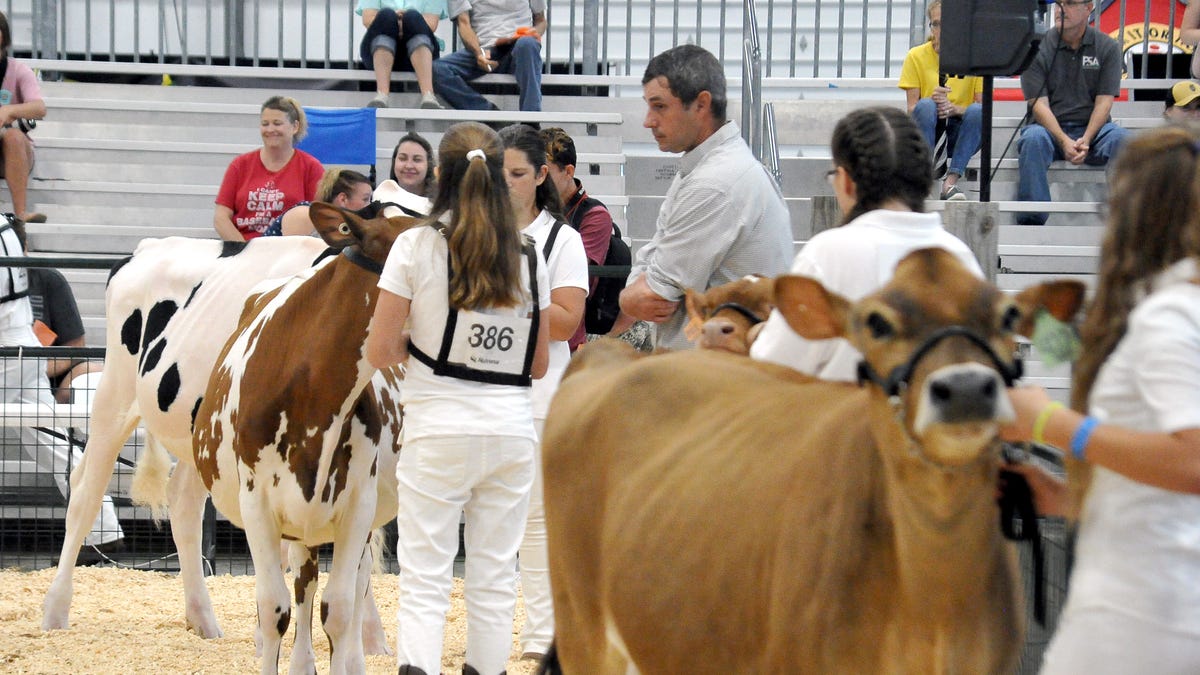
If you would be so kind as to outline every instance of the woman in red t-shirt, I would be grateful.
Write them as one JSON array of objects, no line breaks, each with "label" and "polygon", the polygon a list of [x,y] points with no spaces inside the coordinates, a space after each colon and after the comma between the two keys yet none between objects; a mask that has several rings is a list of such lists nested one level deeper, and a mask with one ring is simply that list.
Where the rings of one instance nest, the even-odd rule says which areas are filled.
[{"label": "woman in red t-shirt", "polygon": [[223,240],[242,241],[261,236],[273,219],[300,201],[312,201],[324,170],[320,162],[311,155],[294,147],[306,133],[306,119],[303,109],[294,98],[274,95],[262,105],[260,120],[260,132],[264,147],[236,157],[227,168],[215,201],[214,228]]}]

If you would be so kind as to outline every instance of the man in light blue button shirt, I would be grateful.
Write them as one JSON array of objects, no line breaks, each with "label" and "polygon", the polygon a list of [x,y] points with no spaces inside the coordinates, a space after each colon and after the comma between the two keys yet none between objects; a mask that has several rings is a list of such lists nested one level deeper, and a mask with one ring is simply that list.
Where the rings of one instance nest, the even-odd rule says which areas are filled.
[{"label": "man in light blue button shirt", "polygon": [[692,346],[682,332],[687,318],[682,299],[687,288],[703,291],[755,273],[773,277],[786,271],[794,252],[788,212],[778,186],[742,139],[737,124],[726,119],[726,82],[721,64],[712,54],[696,45],[681,45],[653,57],[643,77],[643,97],[649,107],[643,125],[650,129],[661,151],[685,153],[660,209],[653,239],[638,250],[627,285],[619,300],[625,314],[657,325],[655,347],[686,350]]}]

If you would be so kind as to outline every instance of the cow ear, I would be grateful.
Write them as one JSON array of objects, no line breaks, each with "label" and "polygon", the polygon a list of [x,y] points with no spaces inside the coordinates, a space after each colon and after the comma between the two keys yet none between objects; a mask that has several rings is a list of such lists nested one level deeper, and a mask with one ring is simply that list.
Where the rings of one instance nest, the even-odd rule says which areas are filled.
[{"label": "cow ear", "polygon": [[828,291],[816,279],[795,275],[781,275],[774,280],[775,305],[791,328],[802,337],[813,340],[844,337],[846,322],[851,304],[840,296]]},{"label": "cow ear", "polygon": [[353,212],[325,202],[314,202],[309,209],[310,218],[317,232],[326,243],[335,248],[343,248],[359,241],[361,236],[361,219]]},{"label": "cow ear", "polygon": [[1017,294],[1016,301],[1022,311],[1022,321],[1016,328],[1017,333],[1026,336],[1032,335],[1033,323],[1039,309],[1044,309],[1059,321],[1067,323],[1071,322],[1084,303],[1086,288],[1082,282],[1075,280],[1051,280],[1025,289]]}]

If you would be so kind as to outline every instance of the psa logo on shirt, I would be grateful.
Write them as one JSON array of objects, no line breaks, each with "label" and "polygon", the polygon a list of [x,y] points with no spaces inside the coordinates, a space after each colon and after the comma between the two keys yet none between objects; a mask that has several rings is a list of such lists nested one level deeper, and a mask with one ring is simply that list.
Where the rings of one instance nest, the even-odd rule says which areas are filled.
[{"label": "psa logo on shirt", "polygon": [[13,98],[13,95],[11,91],[7,89],[0,89],[0,105],[7,105],[11,103]]},{"label": "psa logo on shirt", "polygon": [[1082,67],[1088,69],[1098,69],[1100,66],[1100,62],[1098,56],[1084,55],[1083,54],[1081,62]]}]

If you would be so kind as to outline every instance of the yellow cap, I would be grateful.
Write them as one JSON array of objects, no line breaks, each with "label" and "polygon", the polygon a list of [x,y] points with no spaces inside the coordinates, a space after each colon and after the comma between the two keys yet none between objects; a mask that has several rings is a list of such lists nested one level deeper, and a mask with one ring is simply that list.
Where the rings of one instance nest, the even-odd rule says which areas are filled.
[{"label": "yellow cap", "polygon": [[1166,101],[1168,106],[1183,107],[1200,97],[1200,85],[1193,81],[1186,80],[1177,83],[1173,86],[1167,95]]}]

